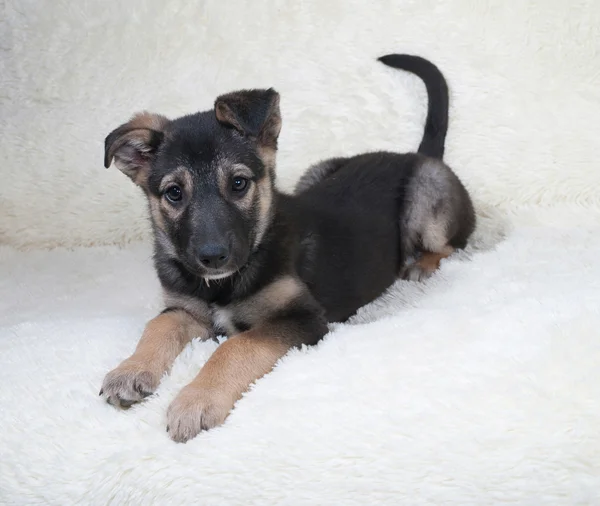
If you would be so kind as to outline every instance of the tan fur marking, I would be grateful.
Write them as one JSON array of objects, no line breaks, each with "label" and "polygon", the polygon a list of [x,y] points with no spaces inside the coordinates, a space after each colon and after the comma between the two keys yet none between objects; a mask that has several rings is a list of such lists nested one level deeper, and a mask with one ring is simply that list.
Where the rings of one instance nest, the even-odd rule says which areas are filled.
[{"label": "tan fur marking", "polygon": [[305,286],[297,279],[291,276],[285,276],[276,280],[252,296],[240,302],[235,303],[222,308],[217,308],[214,316],[217,324],[229,335],[235,334],[235,328],[232,323],[234,321],[243,321],[252,326],[257,326],[262,324],[267,320],[276,312],[284,308],[305,291]]},{"label": "tan fur marking", "polygon": [[[231,186],[232,180],[236,177],[242,177],[251,180],[254,174],[250,168],[243,164],[239,163],[232,163],[226,159],[222,159],[216,163],[217,180],[220,192],[223,198],[228,200],[231,199]],[[233,203],[245,212],[249,212],[251,208],[256,192],[255,184],[249,180],[249,189],[243,197],[233,199]]]},{"label": "tan fur marking", "polygon": [[428,252],[424,252],[420,258],[416,262],[424,271],[428,273],[432,273],[439,268],[440,263],[442,259],[446,258],[452,254],[454,250],[451,246],[446,246],[442,252],[436,253]]},{"label": "tan fur marking", "polygon": [[237,163],[230,166],[229,175],[231,177],[236,176],[240,176],[248,178],[252,178],[254,174],[250,168],[245,165],[240,163]]},{"label": "tan fur marking", "polygon": [[165,176],[161,181],[158,189],[162,192],[170,185],[174,184],[178,184],[182,186],[189,192],[191,192],[193,188],[193,181],[191,176],[188,170],[184,166],[180,166]]},{"label": "tan fur marking", "polygon": [[215,106],[215,114],[216,118],[219,122],[226,123],[230,124],[239,131],[243,133],[243,128],[233,112],[228,105],[224,103],[217,99]]},{"label": "tan fur marking", "polygon": [[[270,222],[272,211],[272,199],[273,191],[270,172],[257,182],[250,182],[250,188],[242,198],[234,199],[233,203],[244,212],[249,212],[254,202],[258,199],[258,204],[259,214],[257,222],[257,231],[254,243],[255,248],[263,238]],[[233,177],[238,176],[249,178],[253,176],[252,170],[242,164],[231,164],[226,160],[220,160],[216,167],[219,187],[222,196],[227,199],[231,199],[229,186]]]},{"label": "tan fur marking", "polygon": [[268,307],[271,312],[282,308],[286,306],[302,292],[302,285],[294,278],[290,276],[285,276],[275,281],[266,287],[257,294],[255,303],[259,303],[262,307]]},{"label": "tan fur marking", "polygon": [[256,197],[257,191],[257,185],[249,181],[247,185],[251,185],[245,195],[241,198],[237,198],[232,202],[239,208],[245,212],[250,212],[253,202]]},{"label": "tan fur marking", "polygon": [[206,340],[210,335],[210,330],[208,326],[200,323],[184,311],[172,311],[160,315],[148,322],[134,353],[116,368],[107,374],[104,380],[101,392],[111,404],[124,407],[141,400],[146,396],[155,391],[163,374],[169,370],[173,362],[188,342],[196,336]]},{"label": "tan fur marking", "polygon": [[146,191],[148,176],[147,172],[144,170],[138,170],[132,178],[133,182],[138,186],[139,186]]},{"label": "tan fur marking", "polygon": [[128,125],[132,128],[149,129],[157,131],[162,131],[166,126],[169,122],[168,118],[164,117],[164,116],[146,111],[142,111],[134,115],[128,123]]},{"label": "tan fur marking", "polygon": [[151,138],[151,131],[143,127],[143,129],[135,129],[121,135],[112,145],[109,152],[109,160],[113,159],[118,169],[131,178],[134,183],[142,188],[146,188],[148,163],[137,164],[137,162],[133,162],[129,155],[124,151],[128,145],[132,149],[138,150],[142,152],[149,150],[147,146]]},{"label": "tan fur marking", "polygon": [[260,330],[251,330],[229,339],[218,348],[206,363],[199,374],[191,384],[193,387],[218,391],[218,395],[226,399],[232,406],[248,388],[250,384],[270,371],[278,360],[288,351],[289,347],[277,338],[261,335]]},{"label": "tan fur marking", "polygon": [[209,429],[223,423],[236,402],[253,382],[270,372],[279,359],[289,351],[289,346],[280,340],[275,328],[265,328],[247,331],[231,338],[217,348],[195,379],[182,390],[171,404],[167,413],[170,437],[176,441],[184,442],[194,437],[203,429]]},{"label": "tan fur marking", "polygon": [[[163,192],[171,185],[175,184],[179,185],[184,193],[184,199],[186,195],[191,195],[193,191],[193,180],[189,171],[185,167],[181,166],[165,176],[161,181],[159,187],[159,191]],[[159,202],[164,213],[172,220],[176,220],[183,211],[183,207],[179,206],[175,207],[163,198],[161,198]]]},{"label": "tan fur marking", "polygon": [[261,160],[269,172],[273,173],[275,169],[276,165],[276,154],[277,150],[273,146],[259,145],[257,148],[258,155]]},{"label": "tan fur marking", "polygon": [[199,323],[187,313],[183,311],[170,311],[156,317],[148,323],[132,357],[161,369],[161,374],[167,371],[186,344],[194,337],[200,337],[205,339],[208,335],[207,327]]},{"label": "tan fur marking", "polygon": [[105,166],[109,166],[114,157],[115,165],[138,185],[145,189],[147,181],[148,161],[140,163],[136,158],[131,156],[131,150],[138,150],[141,154],[149,151],[148,145],[152,135],[151,131],[158,131],[162,132],[170,122],[166,117],[144,111],[133,116],[128,123],[122,125],[111,133],[112,142],[105,154]]},{"label": "tan fur marking", "polygon": [[259,213],[257,224],[256,235],[254,243],[254,247],[258,246],[262,240],[271,221],[272,213],[273,188],[271,179],[268,175],[259,180],[256,184],[258,192],[257,198],[259,199],[258,205]]},{"label": "tan fur marking", "polygon": [[166,232],[166,226],[163,215],[161,209],[161,199],[154,195],[148,194],[148,198],[150,210],[151,218],[154,223],[158,228],[164,232]]},{"label": "tan fur marking", "polygon": [[277,93],[273,98],[270,107],[269,113],[264,125],[262,127],[258,140],[258,145],[267,146],[275,149],[277,145],[277,139],[280,133],[282,126],[282,122],[280,110],[280,97]]}]

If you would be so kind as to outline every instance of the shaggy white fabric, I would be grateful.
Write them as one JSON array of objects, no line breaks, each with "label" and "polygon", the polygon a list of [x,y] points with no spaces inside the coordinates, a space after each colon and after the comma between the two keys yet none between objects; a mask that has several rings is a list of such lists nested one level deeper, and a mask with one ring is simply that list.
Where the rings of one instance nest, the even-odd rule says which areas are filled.
[{"label": "shaggy white fabric", "polygon": [[[425,284],[398,282],[385,297],[361,311],[351,324],[337,326],[318,347],[290,353],[238,403],[226,424],[183,445],[172,443],[165,432],[165,408],[213,351],[217,344],[194,342],[184,352],[152,398],[127,412],[118,412],[97,397],[104,374],[132,351],[144,324],[160,306],[147,248],[120,250],[114,248],[29,253],[1,250],[0,375],[0,503],[5,504],[290,504],[532,504],[600,504],[600,341],[597,334],[600,327],[600,222],[576,228],[532,216],[494,249],[446,261],[438,274]],[[495,242],[491,227],[476,241],[481,247]]]},{"label": "shaggy white fabric", "polygon": [[143,198],[118,170],[102,171],[102,144],[105,134],[137,110],[146,108],[173,116],[209,107],[217,94],[246,86],[275,86],[281,93],[284,118],[279,167],[281,186],[289,188],[304,168],[319,158],[374,149],[412,150],[419,142],[425,110],[425,93],[418,79],[379,65],[374,58],[388,52],[410,52],[434,59],[449,78],[452,105],[447,159],[469,186],[478,204],[480,225],[469,251],[444,262],[441,271],[425,284],[400,282],[346,325],[336,326],[319,347],[290,353],[239,402],[224,426],[183,445],[172,444],[164,430],[167,405],[217,346],[196,341],[184,351],[154,397],[124,413],[107,406],[97,395],[104,374],[132,351],[146,321],[160,308],[159,291],[146,245],[22,253],[5,245],[0,251],[0,504],[308,504],[600,504],[600,265],[600,173],[596,159],[600,102],[599,4],[588,0],[526,0],[521,2],[304,0],[300,2],[215,0],[45,2],[5,0],[0,18],[0,177],[0,241],[16,247],[123,243],[146,236],[147,228]]}]

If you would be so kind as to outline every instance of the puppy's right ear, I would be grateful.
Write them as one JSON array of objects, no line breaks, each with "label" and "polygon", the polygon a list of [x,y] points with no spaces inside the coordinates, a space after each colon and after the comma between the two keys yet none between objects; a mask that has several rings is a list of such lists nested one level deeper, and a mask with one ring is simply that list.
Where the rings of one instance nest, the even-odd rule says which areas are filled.
[{"label": "puppy's right ear", "polygon": [[168,119],[160,115],[144,112],[135,115],[129,122],[120,126],[109,134],[105,140],[104,164],[106,168],[110,167],[113,157],[116,166],[139,186],[144,186],[147,179],[150,164],[158,148],[163,141],[165,128],[169,123]]}]

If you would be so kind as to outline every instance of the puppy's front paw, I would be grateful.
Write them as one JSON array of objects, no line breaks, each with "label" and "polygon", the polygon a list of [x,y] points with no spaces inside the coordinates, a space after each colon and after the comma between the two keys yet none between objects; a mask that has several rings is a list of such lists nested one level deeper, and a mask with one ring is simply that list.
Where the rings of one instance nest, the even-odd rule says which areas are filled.
[{"label": "puppy's front paw", "polygon": [[134,360],[128,359],[106,375],[102,387],[100,391],[100,395],[105,397],[106,401],[114,406],[119,407],[126,408],[152,394],[156,389],[160,381],[160,376],[142,363]]},{"label": "puppy's front paw", "polygon": [[204,388],[191,384],[182,389],[182,390],[169,406],[167,413],[167,430],[172,440],[183,443],[193,438],[202,430],[207,430],[222,424],[229,413],[232,406],[226,400],[218,391],[202,389]]}]

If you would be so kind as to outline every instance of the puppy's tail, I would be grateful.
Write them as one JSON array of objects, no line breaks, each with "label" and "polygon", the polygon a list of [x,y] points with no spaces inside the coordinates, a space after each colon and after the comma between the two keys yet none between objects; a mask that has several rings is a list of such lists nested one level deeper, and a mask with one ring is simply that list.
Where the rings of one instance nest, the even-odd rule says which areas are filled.
[{"label": "puppy's tail", "polygon": [[404,54],[388,54],[377,59],[385,65],[410,72],[421,78],[425,84],[428,96],[428,109],[423,138],[418,150],[421,153],[431,157],[442,159],[444,154],[445,142],[448,126],[448,119],[449,97],[447,83],[441,71],[431,62],[421,57]]}]

